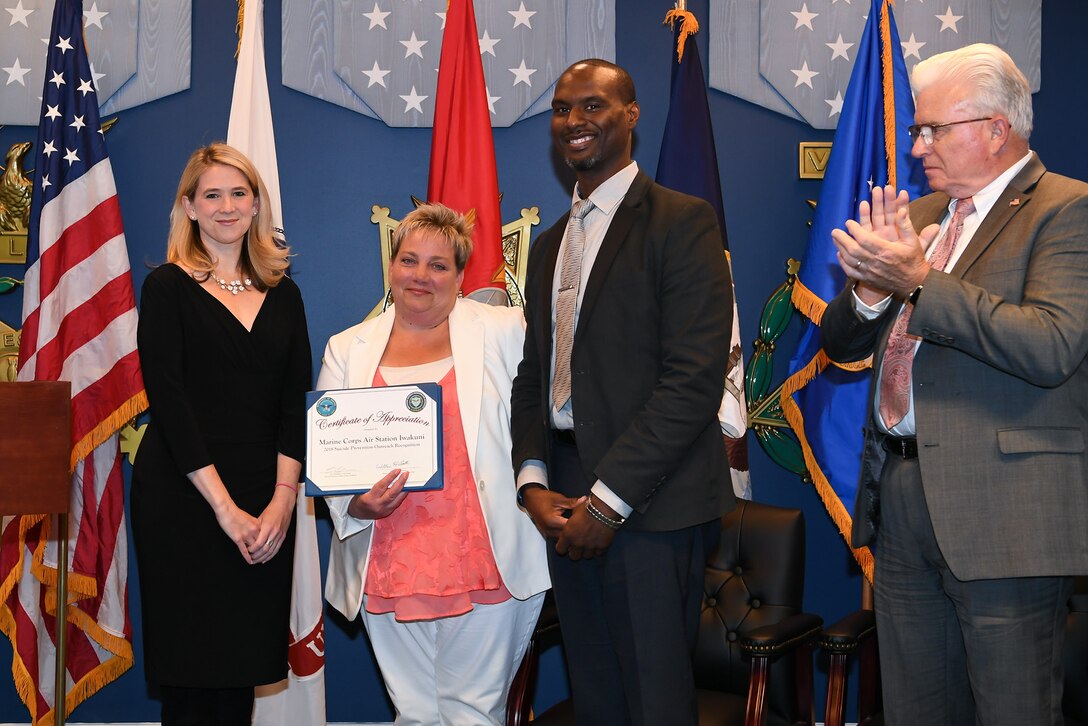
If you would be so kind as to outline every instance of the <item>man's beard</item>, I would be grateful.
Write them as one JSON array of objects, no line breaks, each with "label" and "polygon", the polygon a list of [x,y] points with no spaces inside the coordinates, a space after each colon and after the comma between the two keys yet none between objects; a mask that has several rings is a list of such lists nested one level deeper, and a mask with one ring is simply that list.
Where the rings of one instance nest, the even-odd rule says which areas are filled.
[{"label": "man's beard", "polygon": [[568,167],[576,171],[587,171],[593,169],[600,161],[601,157],[599,153],[579,160],[573,159],[569,157],[565,157],[564,161]]}]

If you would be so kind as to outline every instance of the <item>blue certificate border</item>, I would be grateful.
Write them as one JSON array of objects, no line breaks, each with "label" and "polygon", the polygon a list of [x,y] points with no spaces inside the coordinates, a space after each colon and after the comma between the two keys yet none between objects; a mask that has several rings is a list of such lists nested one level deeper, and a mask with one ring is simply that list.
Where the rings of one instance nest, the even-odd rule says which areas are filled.
[{"label": "blue certificate border", "polygon": [[[436,382],[417,383],[381,387],[373,386],[364,388],[376,388],[418,390],[433,400],[437,407],[437,469],[424,485],[412,487],[406,491],[412,492],[442,489],[444,484],[444,435],[442,399],[442,387]],[[326,492],[310,479],[308,474],[305,478],[305,494],[311,497],[348,495],[364,492],[368,490],[338,490]],[[339,392],[360,389],[327,389],[306,392],[306,407],[307,419],[310,412],[324,396],[330,393],[335,394]],[[308,456],[310,451],[309,430],[307,430],[306,452]],[[308,471],[308,467],[304,466],[304,471]]]}]

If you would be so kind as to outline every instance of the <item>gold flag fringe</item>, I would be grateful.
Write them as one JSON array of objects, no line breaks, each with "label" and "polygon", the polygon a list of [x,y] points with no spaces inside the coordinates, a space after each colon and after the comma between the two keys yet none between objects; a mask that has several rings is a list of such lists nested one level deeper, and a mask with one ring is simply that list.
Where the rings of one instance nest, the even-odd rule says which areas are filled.
[{"label": "gold flag fringe", "polygon": [[894,88],[894,71],[891,45],[889,0],[884,0],[879,21],[881,48],[882,82],[884,119],[885,151],[887,160],[888,178],[887,183],[895,189],[897,183],[896,154],[896,122]]},{"label": "gold flag fringe", "polygon": [[[132,645],[123,637],[104,630],[85,612],[77,608],[65,608],[65,621],[76,626],[113,655],[66,691],[64,707],[66,717],[82,702],[132,667],[134,660]],[[28,515],[20,518],[18,545],[19,555],[10,575],[0,586],[0,630],[15,643],[16,627],[12,611],[4,604],[21,577],[25,555],[27,531],[41,522],[42,530],[31,566],[31,574],[46,586],[45,609],[48,614],[57,616],[57,569],[43,565],[44,551],[49,538],[51,521],[47,515]],[[54,708],[41,715],[37,715],[37,687],[25,665],[15,653],[13,657],[12,666],[13,681],[20,698],[30,713],[34,726],[47,726],[54,721]],[[94,578],[70,572],[69,602],[98,595]]]},{"label": "gold flag fringe", "polygon": [[824,300],[813,292],[797,276],[791,294],[791,301],[795,308],[816,325],[819,326],[822,316],[827,304]]},{"label": "gold flag fringe", "polygon": [[141,390],[112,413],[105,418],[79,441],[73,447],[70,462],[70,471],[74,471],[77,464],[87,456],[96,448],[123,427],[131,420],[148,408],[148,401],[145,390]]},{"label": "gold flag fringe", "polygon": [[699,31],[699,24],[694,14],[689,11],[675,8],[668,11],[665,17],[663,24],[667,24],[671,27],[675,27],[675,22],[681,21],[681,26],[677,41],[677,59],[678,63],[682,61],[686,42],[688,37]]},{"label": "gold flag fringe", "polygon": [[234,57],[237,60],[240,54],[242,35],[244,24],[244,14],[245,0],[238,0],[238,9],[235,33],[238,37],[238,41]]},{"label": "gold flag fringe", "polygon": [[[852,522],[851,516],[819,466],[804,433],[804,420],[803,415],[792,398],[783,391],[781,404],[785,417],[798,437],[809,474],[818,493],[825,507],[853,555],[868,582],[873,584],[874,562],[872,554],[868,547],[855,548],[850,545]],[[806,368],[806,370],[816,362],[815,358]],[[824,355],[822,349],[816,358]]]}]

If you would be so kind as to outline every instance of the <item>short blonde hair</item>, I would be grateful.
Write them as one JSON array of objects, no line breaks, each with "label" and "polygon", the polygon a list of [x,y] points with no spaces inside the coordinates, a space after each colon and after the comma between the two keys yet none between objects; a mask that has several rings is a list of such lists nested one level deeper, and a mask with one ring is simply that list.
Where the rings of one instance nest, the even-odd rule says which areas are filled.
[{"label": "short blonde hair", "polygon": [[183,205],[183,199],[193,200],[201,177],[212,166],[222,166],[236,169],[245,177],[257,201],[257,212],[242,244],[241,264],[243,273],[252,279],[256,288],[263,291],[277,285],[289,267],[290,250],[274,241],[271,206],[266,203],[268,193],[255,167],[247,157],[235,148],[223,143],[214,143],[198,149],[191,156],[181,176],[170,216],[170,229],[168,240],[167,261],[179,264],[192,270],[197,277],[205,279],[214,272],[214,261],[201,239],[198,224],[189,218]]},{"label": "short blonde hair", "polygon": [[455,264],[458,272],[463,271],[472,252],[473,246],[471,236],[474,226],[473,214],[464,215],[440,203],[424,203],[403,218],[394,231],[391,243],[391,257],[395,258],[404,239],[414,232],[432,232],[444,238],[453,248]]},{"label": "short blonde hair", "polygon": [[912,71],[911,82],[915,95],[938,81],[964,82],[973,89],[970,98],[966,99],[978,113],[987,115],[998,113],[1007,117],[1011,130],[1025,140],[1029,139],[1033,126],[1033,112],[1030,86],[1026,78],[1009,55],[997,46],[985,43],[976,43],[955,50],[937,54],[918,63]]}]

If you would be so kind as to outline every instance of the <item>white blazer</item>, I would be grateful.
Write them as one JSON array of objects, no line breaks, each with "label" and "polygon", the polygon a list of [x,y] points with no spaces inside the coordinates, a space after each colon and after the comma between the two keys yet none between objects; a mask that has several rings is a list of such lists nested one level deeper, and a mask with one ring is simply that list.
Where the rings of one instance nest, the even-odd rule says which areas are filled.
[{"label": "white blazer", "polygon": [[[513,379],[522,356],[524,321],[521,309],[491,306],[459,298],[449,316],[450,332],[460,410],[468,454],[495,560],[505,585],[514,597],[521,601],[550,587],[546,561],[546,543],[527,515],[517,507],[515,478],[511,464],[510,397]],[[356,519],[346,513],[351,496],[325,497],[334,523],[325,599],[351,620],[360,612],[368,564],[373,521]],[[328,340],[316,389],[370,387],[393,327],[394,313],[392,307],[382,315],[349,328]]]}]

